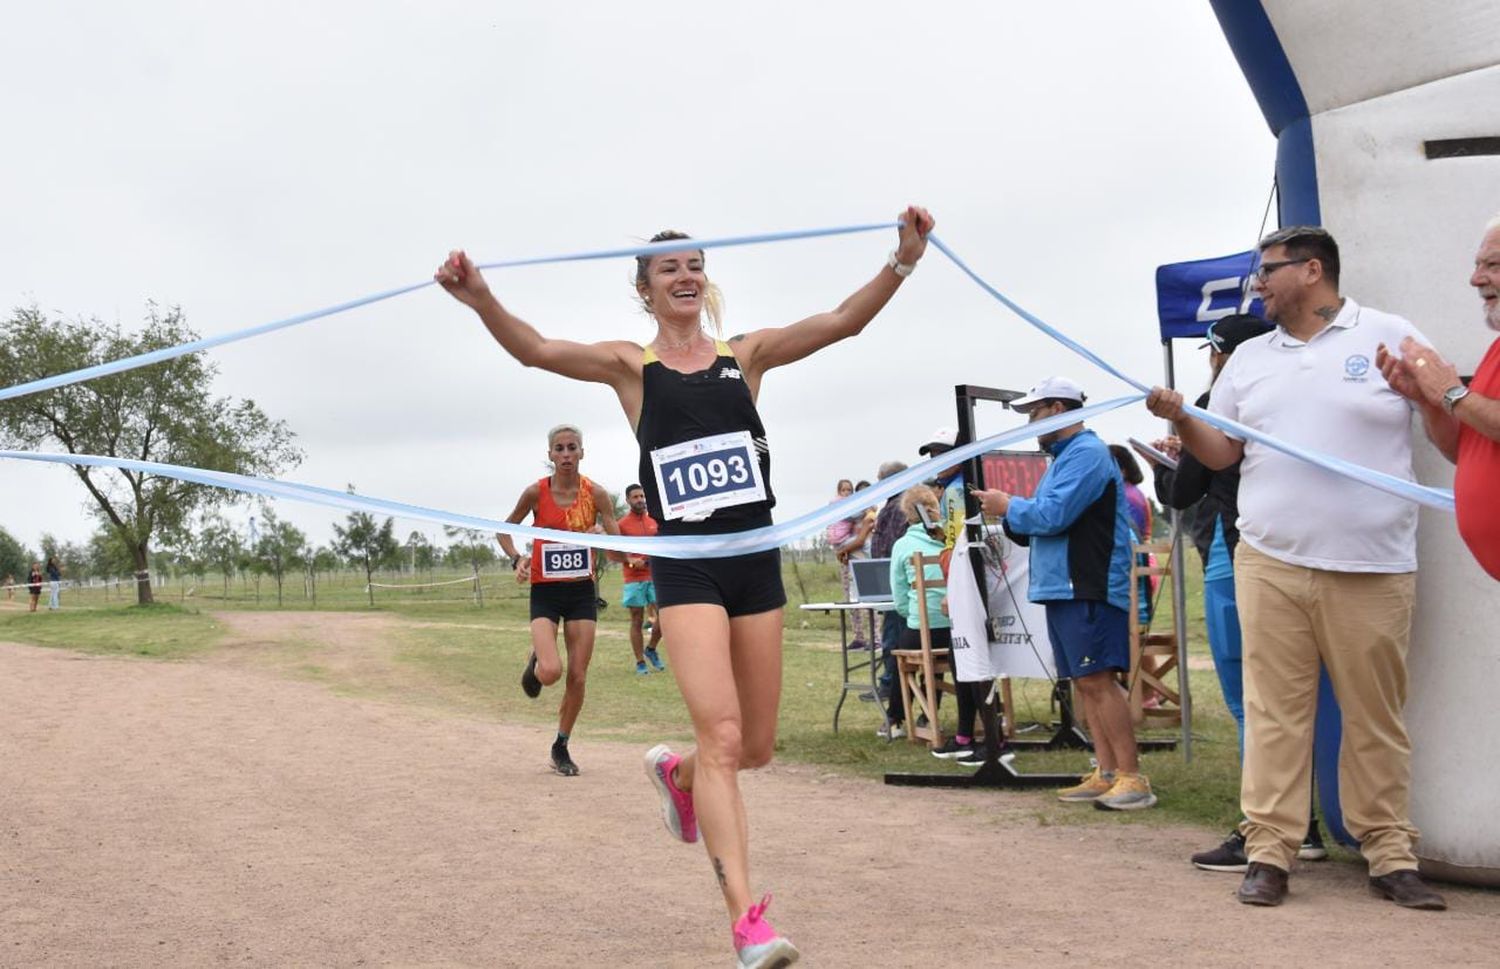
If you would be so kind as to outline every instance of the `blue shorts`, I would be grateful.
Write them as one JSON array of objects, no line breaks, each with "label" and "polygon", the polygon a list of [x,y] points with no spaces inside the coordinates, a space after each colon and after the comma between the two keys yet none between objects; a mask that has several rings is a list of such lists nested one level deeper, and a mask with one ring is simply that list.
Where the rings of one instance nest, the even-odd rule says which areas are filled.
[{"label": "blue shorts", "polygon": [[1107,671],[1129,672],[1129,617],[1127,612],[1106,602],[1091,600],[1067,600],[1044,603],[1048,630],[1059,678],[1077,678]]},{"label": "blue shorts", "polygon": [[654,583],[651,579],[624,583],[622,605],[628,608],[643,608],[657,603]]}]

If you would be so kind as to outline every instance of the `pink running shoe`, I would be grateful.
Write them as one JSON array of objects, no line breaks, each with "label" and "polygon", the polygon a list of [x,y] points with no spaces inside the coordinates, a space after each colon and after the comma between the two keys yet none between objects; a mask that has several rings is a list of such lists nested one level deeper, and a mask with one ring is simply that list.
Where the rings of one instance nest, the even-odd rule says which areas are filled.
[{"label": "pink running shoe", "polygon": [[777,934],[773,927],[764,919],[764,913],[773,898],[768,892],[758,905],[754,905],[733,926],[733,935],[739,969],[782,969],[796,962],[800,954],[790,940]]},{"label": "pink running shoe", "polygon": [[645,756],[646,772],[660,793],[662,804],[662,815],[665,826],[673,836],[687,843],[694,843],[699,839],[692,793],[681,790],[674,781],[672,775],[682,758],[671,751],[665,744],[654,746]]}]

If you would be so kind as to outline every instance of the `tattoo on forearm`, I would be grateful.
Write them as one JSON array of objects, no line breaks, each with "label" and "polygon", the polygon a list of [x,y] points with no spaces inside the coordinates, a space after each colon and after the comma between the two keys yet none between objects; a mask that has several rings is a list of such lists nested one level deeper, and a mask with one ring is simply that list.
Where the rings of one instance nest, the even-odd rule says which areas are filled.
[{"label": "tattoo on forearm", "polygon": [[723,863],[720,858],[714,857],[712,861],[716,877],[721,891],[727,891],[727,882]]}]

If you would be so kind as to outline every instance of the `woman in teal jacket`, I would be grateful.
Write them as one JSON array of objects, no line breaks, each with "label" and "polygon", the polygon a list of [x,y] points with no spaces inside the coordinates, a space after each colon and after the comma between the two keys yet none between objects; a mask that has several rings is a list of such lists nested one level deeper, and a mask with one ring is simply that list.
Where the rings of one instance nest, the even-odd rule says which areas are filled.
[{"label": "woman in teal jacket", "polygon": [[[946,547],[942,536],[933,537],[923,526],[918,507],[926,507],[930,521],[939,522],[939,501],[932,489],[926,486],[917,486],[904,493],[900,504],[908,523],[908,529],[893,545],[891,553],[890,581],[895,610],[905,622],[905,628],[897,645],[897,649],[920,649],[921,615],[912,556],[917,552],[934,557],[941,555]],[[951,620],[941,607],[946,589],[929,586],[926,591],[928,623],[932,649],[951,649]],[[957,734],[950,742],[933,753],[946,758],[960,758],[973,750],[974,712],[962,709]],[[893,725],[901,726],[905,716],[900,690],[892,689],[887,713]],[[924,567],[925,581],[940,582],[943,577],[941,566],[934,563]]]}]

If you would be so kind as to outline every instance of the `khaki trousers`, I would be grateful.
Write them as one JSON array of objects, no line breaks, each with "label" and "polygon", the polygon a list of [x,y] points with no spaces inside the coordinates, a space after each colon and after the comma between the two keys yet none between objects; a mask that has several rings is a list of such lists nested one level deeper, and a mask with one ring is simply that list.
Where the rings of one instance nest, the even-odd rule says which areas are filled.
[{"label": "khaki trousers", "polygon": [[1327,571],[1283,563],[1241,542],[1235,553],[1235,582],[1243,639],[1245,744],[1241,794],[1248,859],[1289,870],[1307,830],[1310,806],[1314,726],[1320,662],[1326,666],[1342,713],[1342,741],[1339,758],[1340,799],[1346,828],[1360,843],[1372,877],[1418,866],[1412,849],[1419,833],[1409,821],[1410,745],[1402,717],[1407,691],[1406,660],[1415,592],[1415,573],[1360,573]]}]

